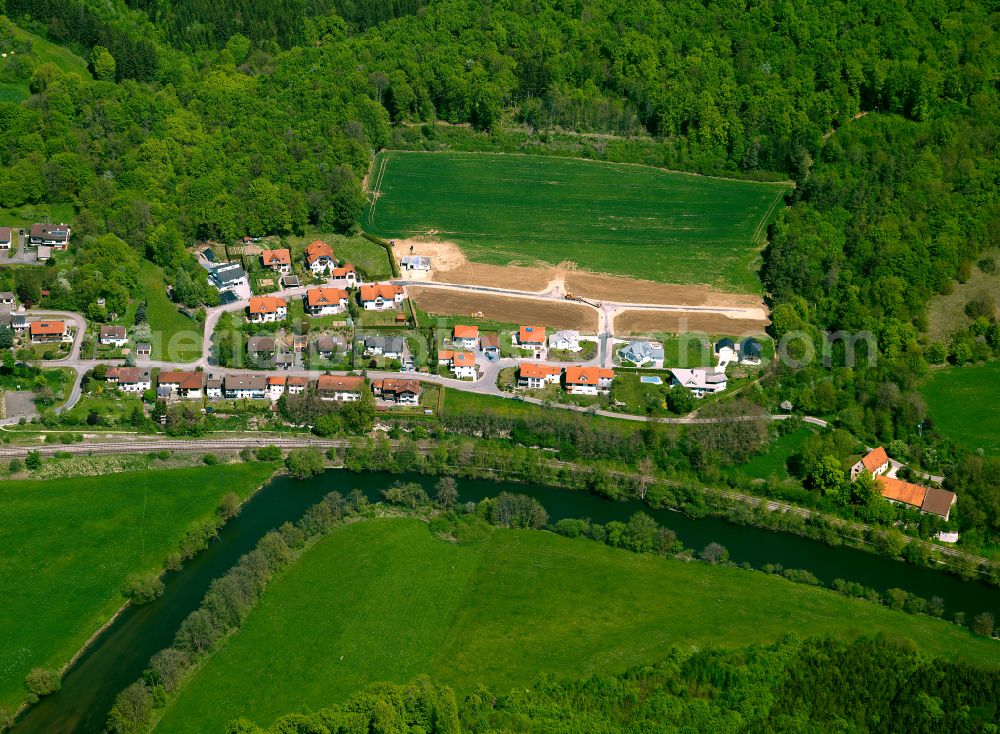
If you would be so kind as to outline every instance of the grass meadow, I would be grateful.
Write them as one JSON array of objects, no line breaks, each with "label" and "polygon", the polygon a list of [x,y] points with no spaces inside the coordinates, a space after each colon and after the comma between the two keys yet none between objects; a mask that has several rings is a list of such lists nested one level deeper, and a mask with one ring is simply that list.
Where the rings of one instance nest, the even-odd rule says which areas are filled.
[{"label": "grass meadow", "polygon": [[995,664],[996,642],[973,636],[968,630],[932,618],[911,615],[764,574],[630,553],[587,540],[572,540],[540,531],[497,530],[485,541],[461,545],[436,539],[421,521],[401,518],[366,521],[341,527],[311,549],[294,567],[273,582],[240,631],[191,678],[154,730],[159,734],[187,734],[224,730],[227,721],[243,715],[262,725],[291,710],[313,710],[342,699],[372,681],[407,681],[422,672],[453,686],[462,697],[481,684],[500,690],[531,684],[542,672],[581,678],[664,658],[673,647],[737,646],[775,641],[787,634],[827,634],[844,638],[881,632],[910,638],[928,653]]},{"label": "grass meadow", "polygon": [[[153,334],[151,358],[155,360],[173,360],[181,362],[194,361],[201,357],[202,351],[201,339],[204,327],[202,323],[186,316],[178,310],[178,305],[170,300],[167,294],[163,271],[156,264],[143,260],[142,267],[143,295],[147,302],[147,315]],[[176,334],[187,334],[189,338],[178,340],[174,345],[170,344]]]},{"label": "grass meadow", "polygon": [[[92,80],[86,61],[68,49],[16,26],[11,22],[9,26],[15,39],[29,42],[31,47],[30,55],[37,64],[52,63],[64,72],[76,73],[86,80]],[[0,100],[19,103],[31,96],[27,78],[22,81],[12,81],[0,83]],[[2,63],[14,65],[14,59],[12,58]]]},{"label": "grass meadow", "polygon": [[671,283],[702,283],[729,290],[757,293],[762,289],[753,266],[762,243],[767,221],[778,210],[786,184],[743,182],[670,172],[650,167],[541,156],[476,153],[435,153],[389,151],[376,155],[368,186],[376,195],[360,221],[368,231],[390,239],[433,234],[434,239],[457,242],[470,260],[487,263],[530,265],[574,262],[582,269]]},{"label": "grass meadow", "polygon": [[16,705],[25,697],[24,676],[34,666],[60,669],[99,627],[106,623],[125,600],[119,589],[128,576],[138,572],[156,572],[193,522],[212,515],[221,498],[230,490],[245,497],[269,477],[274,465],[257,463],[40,481],[18,480],[0,482],[0,504],[4,509],[4,520],[0,525],[0,665],[0,706]]},{"label": "grass meadow", "polygon": [[930,418],[934,421],[935,429],[945,436],[971,450],[983,449],[986,454],[1000,455],[1000,412],[995,405],[996,397],[1000,392],[1000,362],[995,361],[972,366],[954,367],[933,370],[920,389],[927,403]]}]

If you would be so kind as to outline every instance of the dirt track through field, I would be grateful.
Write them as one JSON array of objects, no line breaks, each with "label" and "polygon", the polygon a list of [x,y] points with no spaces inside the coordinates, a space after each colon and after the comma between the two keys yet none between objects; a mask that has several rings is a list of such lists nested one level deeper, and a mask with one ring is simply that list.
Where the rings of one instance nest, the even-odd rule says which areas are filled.
[{"label": "dirt track through field", "polygon": [[469,316],[481,311],[483,318],[501,322],[532,324],[564,329],[576,329],[586,333],[596,333],[598,326],[597,312],[591,308],[577,304],[449,290],[411,286],[408,290],[409,297],[423,310],[431,314]]},{"label": "dirt track through field", "polygon": [[761,334],[768,322],[764,320],[731,318],[722,314],[695,312],[667,312],[628,310],[619,313],[614,317],[613,328],[616,336],[624,336],[633,334],[676,333],[698,332],[709,334],[739,336]]}]

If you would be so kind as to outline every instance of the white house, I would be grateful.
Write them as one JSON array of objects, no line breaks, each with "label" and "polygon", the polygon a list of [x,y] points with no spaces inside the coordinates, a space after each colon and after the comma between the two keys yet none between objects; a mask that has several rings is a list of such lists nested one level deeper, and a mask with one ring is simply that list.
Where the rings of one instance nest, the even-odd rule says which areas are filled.
[{"label": "white house", "polygon": [[406,343],[404,338],[400,336],[389,337],[383,336],[373,335],[364,337],[364,356],[383,356],[390,359],[402,359]]},{"label": "white house", "polygon": [[332,285],[341,288],[355,288],[358,284],[358,277],[354,266],[346,262],[343,266],[334,268],[331,273]]},{"label": "white house", "polygon": [[413,379],[385,378],[371,382],[373,393],[384,400],[394,402],[398,405],[418,406],[421,392],[421,385],[419,380]]},{"label": "white house", "polygon": [[477,375],[475,359],[475,355],[470,352],[444,350],[438,352],[438,365],[447,365],[454,376],[460,379],[476,379]]},{"label": "white house", "polygon": [[0,227],[0,249],[5,250],[10,249],[12,245],[12,229],[9,227]]},{"label": "white house", "polygon": [[209,282],[220,291],[230,290],[248,285],[248,278],[246,273],[240,264],[227,262],[214,267],[209,272]]},{"label": "white house", "polygon": [[122,326],[101,325],[99,332],[99,342],[101,345],[123,347],[127,342],[126,328]]},{"label": "white house", "polygon": [[306,295],[306,302],[307,312],[313,316],[317,316],[340,313],[348,307],[348,294],[344,289],[327,287],[308,288]]},{"label": "white house", "polygon": [[295,395],[300,394],[305,391],[309,383],[309,379],[304,376],[289,376],[286,381],[286,389],[289,395]]},{"label": "white house", "polygon": [[71,235],[71,231],[70,226],[63,224],[37,223],[32,225],[29,235],[28,242],[29,246],[46,246],[55,249],[64,249],[68,246],[68,241]]},{"label": "white house", "polygon": [[328,375],[324,374],[319,377],[317,383],[317,390],[322,400],[327,401],[347,402],[360,400],[365,378],[360,377]]},{"label": "white house", "polygon": [[401,286],[385,283],[387,284],[362,285],[360,289],[362,307],[367,310],[386,310],[398,307],[404,301],[404,290]]},{"label": "white house", "polygon": [[134,367],[110,367],[106,373],[106,381],[110,384],[115,385],[121,392],[130,393],[141,393],[151,388],[151,379],[149,371]]},{"label": "white house", "polygon": [[874,476],[885,474],[888,470],[890,466],[890,460],[884,448],[880,446],[872,450],[851,467],[851,481],[855,480],[862,472],[866,471]]},{"label": "white house", "polygon": [[306,247],[305,252],[306,264],[310,271],[315,275],[319,276],[325,273],[331,272],[336,266],[336,262],[333,251],[331,246],[326,243],[319,240],[315,240]]},{"label": "white house", "polygon": [[664,356],[662,343],[643,340],[633,340],[617,351],[620,359],[631,362],[639,366],[649,365],[653,367],[662,367]]},{"label": "white house", "polygon": [[576,330],[561,330],[554,333],[548,340],[548,345],[550,349],[561,351],[577,352],[581,350],[580,343],[580,333]]},{"label": "white house", "polygon": [[289,249],[264,250],[261,254],[261,260],[264,267],[283,274],[287,274],[291,272],[291,255]]},{"label": "white house", "polygon": [[474,350],[479,348],[479,331],[478,326],[472,325],[455,325],[453,328],[453,336],[452,341],[453,345],[460,348]]},{"label": "white house", "polygon": [[280,375],[270,375],[266,378],[268,397],[272,402],[276,401],[284,394],[287,380],[286,376]]},{"label": "white house", "polygon": [[205,393],[206,397],[213,400],[217,400],[223,398],[223,378],[209,375],[205,383]]},{"label": "white house", "polygon": [[584,367],[575,366],[566,368],[565,375],[565,386],[568,393],[575,395],[596,395],[608,391],[614,378],[614,370],[602,368],[596,366]]},{"label": "white house", "polygon": [[540,363],[521,363],[518,368],[518,387],[530,389],[541,389],[547,384],[558,384],[563,370],[560,366]]},{"label": "white house", "polygon": [[205,373],[197,371],[172,371],[159,373],[157,380],[159,394],[164,397],[197,398],[204,397]]},{"label": "white house", "polygon": [[263,399],[268,396],[266,380],[262,374],[228,374],[224,376],[222,389],[223,395],[226,399]]},{"label": "white house", "polygon": [[400,258],[400,264],[403,270],[414,272],[425,272],[431,270],[431,260],[430,256],[408,255]]},{"label": "white house", "polygon": [[256,296],[250,298],[248,310],[250,323],[270,323],[283,320],[287,318],[287,304],[285,300],[281,298],[272,296]]},{"label": "white house", "polygon": [[727,378],[725,373],[713,369],[699,368],[692,369],[672,368],[671,372],[673,377],[674,384],[681,385],[689,389],[697,399],[707,394],[712,394],[724,391],[727,386]]}]

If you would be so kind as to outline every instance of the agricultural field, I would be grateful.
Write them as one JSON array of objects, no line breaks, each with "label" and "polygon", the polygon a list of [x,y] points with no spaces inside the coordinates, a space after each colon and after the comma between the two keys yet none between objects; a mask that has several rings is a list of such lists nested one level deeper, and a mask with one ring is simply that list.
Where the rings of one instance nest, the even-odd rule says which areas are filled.
[{"label": "agricultural field", "polygon": [[5,519],[0,532],[0,634],[0,706],[18,704],[24,697],[23,677],[34,666],[60,669],[124,602],[120,587],[132,573],[159,571],[167,554],[174,549],[185,531],[193,522],[212,515],[221,498],[231,490],[244,498],[268,478],[274,466],[256,463],[166,471],[162,470],[42,481],[16,480],[0,482],[0,499]]},{"label": "agricultural field", "polygon": [[981,449],[989,455],[1000,455],[1000,413],[992,402],[1000,392],[1000,362],[996,361],[972,366],[952,367],[933,370],[920,389],[927,403],[929,416],[934,422],[935,430],[971,451]]},{"label": "agricultural field", "polygon": [[450,315],[463,317],[481,313],[483,319],[496,322],[522,324],[531,323],[559,329],[576,329],[585,334],[595,334],[598,327],[596,311],[588,306],[566,302],[513,297],[483,293],[474,293],[436,288],[411,286],[407,290],[408,297],[423,311],[432,315]]},{"label": "agricultural field", "polygon": [[780,206],[787,184],[741,182],[670,172],[650,167],[528,155],[473,153],[433,153],[389,151],[376,156],[369,179],[370,204],[361,221],[366,230],[387,238],[427,237],[458,244],[469,260],[492,264],[547,265],[574,262],[580,269],[668,283],[706,284],[730,291],[757,293],[762,289],[753,266],[768,222]]},{"label": "agricultural field", "polygon": [[271,585],[240,631],[193,676],[156,727],[157,734],[183,734],[225,730],[227,721],[242,715],[264,726],[288,710],[311,710],[341,700],[371,681],[404,682],[424,672],[465,696],[482,683],[495,690],[529,685],[544,672],[582,678],[664,658],[672,648],[734,647],[775,641],[787,634],[827,634],[840,638],[881,633],[910,638],[926,653],[987,663],[995,663],[996,643],[939,620],[908,614],[769,575],[631,553],[586,540],[572,540],[540,531],[497,530],[482,542],[459,544],[440,541],[417,519],[398,518],[366,521],[338,528]]},{"label": "agricultural field", "polygon": [[147,312],[149,323],[153,334],[151,359],[156,360],[173,360],[181,362],[194,361],[201,357],[202,347],[201,341],[204,328],[202,323],[186,316],[178,310],[178,305],[167,296],[162,268],[150,262],[143,260],[142,267],[143,294],[148,304]]},{"label": "agricultural field", "polygon": [[624,310],[614,316],[614,335],[621,337],[654,333],[662,333],[727,334],[742,338],[749,335],[762,336],[768,321],[764,318],[747,318],[731,317],[720,313],[634,310]]}]

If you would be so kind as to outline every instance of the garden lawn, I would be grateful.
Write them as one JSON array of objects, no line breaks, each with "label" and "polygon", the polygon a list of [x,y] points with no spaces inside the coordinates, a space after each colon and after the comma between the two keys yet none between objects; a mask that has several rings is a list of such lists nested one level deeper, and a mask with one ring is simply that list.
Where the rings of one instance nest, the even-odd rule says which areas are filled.
[{"label": "garden lawn", "polygon": [[768,479],[773,476],[781,480],[791,479],[787,466],[788,459],[798,450],[805,439],[814,432],[812,428],[802,427],[777,438],[769,445],[766,452],[754,456],[744,464],[726,467],[726,473],[732,475],[739,473],[747,477],[758,479]]},{"label": "garden lawn", "polygon": [[164,734],[223,731],[228,721],[241,715],[265,726],[289,710],[313,710],[340,700],[372,681],[404,682],[423,672],[455,688],[461,697],[483,684],[494,690],[531,685],[541,672],[580,678],[665,658],[673,647],[733,647],[777,641],[787,634],[825,634],[845,638],[881,632],[911,638],[927,653],[995,665],[998,644],[943,621],[911,615],[764,574],[630,553],[587,540],[572,540],[546,532],[499,530],[484,542],[462,545],[437,540],[421,521],[401,518],[366,521],[338,528],[271,585],[242,628],[187,684],[155,730]]},{"label": "garden lawn", "polygon": [[319,239],[330,244],[338,261],[345,261],[351,263],[367,281],[387,280],[392,278],[392,272],[387,251],[384,247],[358,236],[349,237],[332,233],[319,232],[300,237],[292,237],[288,240],[293,256],[293,263],[296,270],[304,268],[303,253],[306,246],[314,240]]},{"label": "garden lawn", "polygon": [[246,497],[269,477],[274,467],[270,464],[256,463],[42,481],[0,481],[0,504],[5,518],[0,526],[0,665],[0,707],[19,704],[26,694],[23,684],[24,676],[33,667],[61,668],[98,628],[107,622],[124,601],[119,589],[129,574],[160,571],[165,556],[175,549],[186,529],[197,520],[212,516],[221,498],[230,490]]},{"label": "garden lawn", "polygon": [[937,431],[970,450],[982,449],[987,454],[1000,455],[1000,411],[996,406],[997,396],[1000,392],[1000,362],[996,361],[978,365],[933,370],[922,386],[921,391],[927,403],[929,415],[934,422]]},{"label": "garden lawn", "polygon": [[[30,204],[19,207],[12,207],[0,208],[0,226],[9,226],[15,228],[26,228],[38,221],[48,221],[72,224],[75,219],[75,206],[71,203],[54,203],[52,204]],[[3,92],[7,85],[0,84],[0,99],[4,99]],[[11,256],[16,252],[16,239],[10,251]],[[59,257],[59,252],[54,256]]]},{"label": "garden lawn", "polygon": [[762,245],[767,223],[780,206],[787,184],[734,181],[666,171],[650,167],[541,156],[485,153],[438,153],[387,151],[376,155],[369,181],[371,203],[360,221],[368,231],[386,238],[425,236],[457,243],[470,260],[487,263],[530,265],[572,262],[587,270],[672,283],[703,283],[728,290],[757,293],[762,289],[753,264]]},{"label": "garden lawn", "polygon": [[178,310],[178,305],[170,300],[166,292],[166,287],[162,269],[152,263],[143,260],[142,267],[143,295],[148,304],[147,315],[153,334],[151,359],[184,362],[195,361],[201,357],[201,342],[204,327],[202,323],[186,316]]}]

